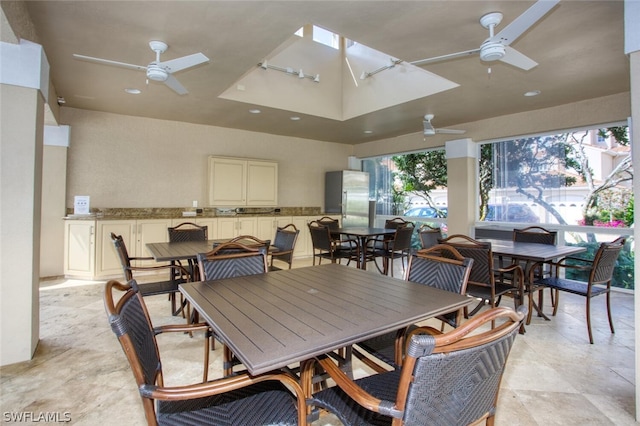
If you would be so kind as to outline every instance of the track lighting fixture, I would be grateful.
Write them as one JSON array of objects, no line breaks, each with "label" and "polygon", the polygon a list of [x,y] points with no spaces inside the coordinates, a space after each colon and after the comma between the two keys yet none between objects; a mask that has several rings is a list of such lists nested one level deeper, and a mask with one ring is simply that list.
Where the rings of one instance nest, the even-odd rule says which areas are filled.
[{"label": "track lighting fixture", "polygon": [[304,73],[302,69],[299,69],[299,71],[295,71],[294,67],[281,67],[269,64],[266,59],[260,63],[257,63],[259,67],[265,70],[270,69],[278,71],[297,76],[300,79],[308,78],[314,82],[319,83],[320,81],[320,75],[318,74],[312,75]]},{"label": "track lighting fixture", "polygon": [[398,64],[399,64],[404,61],[397,59],[389,58],[389,64],[381,67],[373,71],[369,72],[363,71],[360,77],[361,81],[376,74],[382,71],[393,68]]}]

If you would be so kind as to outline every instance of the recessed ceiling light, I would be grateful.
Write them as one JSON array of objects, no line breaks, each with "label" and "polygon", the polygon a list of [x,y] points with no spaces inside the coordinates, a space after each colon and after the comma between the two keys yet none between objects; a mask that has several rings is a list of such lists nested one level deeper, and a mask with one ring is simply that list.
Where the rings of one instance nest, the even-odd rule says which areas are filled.
[{"label": "recessed ceiling light", "polygon": [[250,109],[249,112],[253,114],[257,114],[261,113],[261,110],[257,109]]},{"label": "recessed ceiling light", "polygon": [[374,132],[371,130],[364,130],[363,133],[368,134],[370,134]]},{"label": "recessed ceiling light", "polygon": [[537,96],[537,95],[541,94],[541,91],[539,90],[532,90],[534,91],[529,91],[524,94],[524,96],[529,97]]},{"label": "recessed ceiling light", "polygon": [[134,94],[136,95],[141,93],[141,90],[134,88],[127,88],[123,90],[129,94]]},{"label": "recessed ceiling light", "polygon": [[295,121],[299,121],[301,118],[297,116],[292,116],[291,118],[290,116],[290,120]]}]

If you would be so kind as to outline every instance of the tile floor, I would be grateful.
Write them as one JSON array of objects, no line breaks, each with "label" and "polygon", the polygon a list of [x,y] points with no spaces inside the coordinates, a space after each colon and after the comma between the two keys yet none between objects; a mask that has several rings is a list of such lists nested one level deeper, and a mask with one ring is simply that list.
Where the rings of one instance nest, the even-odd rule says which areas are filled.
[{"label": "tile floor", "polygon": [[[613,296],[613,312],[616,334],[609,333],[603,298],[595,298],[593,306],[594,345],[589,345],[584,320],[584,298],[562,293],[560,313],[549,322],[535,316],[525,335],[518,336],[510,356],[500,392],[496,425],[634,425],[634,310],[632,294],[616,292]],[[69,418],[72,425],[145,425],[144,415],[131,373],[118,342],[107,324],[102,298],[103,283],[73,280],[42,281],[40,295],[40,342],[33,360],[0,368],[0,424],[12,424],[11,416],[20,413],[58,413],[58,419]],[[161,335],[159,339],[167,384],[184,384],[197,381],[201,373],[201,339],[179,335]],[[182,321],[169,315],[169,304],[164,296],[146,298],[152,316],[158,323]],[[220,347],[212,354],[211,371],[221,371]],[[313,424],[319,426],[340,424],[330,416],[325,416]],[[357,367],[356,375],[369,374],[364,368]],[[44,424],[44,421],[24,421],[19,424]],[[295,261],[295,266],[305,266],[311,262]]]}]

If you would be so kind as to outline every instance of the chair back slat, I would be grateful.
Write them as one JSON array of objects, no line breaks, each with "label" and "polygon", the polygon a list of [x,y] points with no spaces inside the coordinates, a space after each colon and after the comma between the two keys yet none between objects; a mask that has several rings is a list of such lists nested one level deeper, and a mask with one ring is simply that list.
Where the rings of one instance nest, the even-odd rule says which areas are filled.
[{"label": "chair back slat", "polygon": [[208,226],[200,226],[191,222],[184,222],[176,226],[168,228],[169,242],[205,241],[208,241]]},{"label": "chair back slat", "polygon": [[518,327],[514,327],[509,333],[491,342],[482,345],[448,353],[431,354],[435,344],[434,336],[427,335],[413,336],[407,352],[409,356],[417,356],[413,373],[414,379],[407,396],[405,409],[404,424],[447,426],[457,424],[472,424],[495,410],[496,399],[508,356],[518,331]]},{"label": "chair back slat", "polygon": [[621,237],[610,243],[601,243],[599,248],[594,258],[593,267],[591,272],[590,283],[595,284],[607,283],[612,279],[614,270],[619,255],[625,243],[625,239]]},{"label": "chair back slat", "polygon": [[384,228],[387,229],[396,229],[400,227],[404,226],[408,224],[414,225],[414,223],[409,221],[404,220],[403,218],[397,217],[395,218],[386,220],[385,223]]},{"label": "chair back slat", "polygon": [[[135,379],[139,387],[143,385],[155,385],[158,379],[162,374],[160,358],[156,340],[147,309],[142,299],[142,295],[138,292],[135,280],[130,281],[126,287],[116,281],[108,281],[105,291],[105,298],[109,322],[131,364]],[[116,304],[113,300],[114,288],[125,292]]]},{"label": "chair back slat", "polygon": [[284,227],[277,227],[273,245],[279,250],[271,256],[276,256],[277,259],[291,264],[293,259],[293,251],[299,234],[299,230],[293,224],[289,224]]},{"label": "chair back slat", "polygon": [[221,243],[208,253],[198,253],[197,256],[201,276],[205,280],[216,280],[257,274],[266,273],[268,269],[267,264],[267,246],[251,247],[235,242]]},{"label": "chair back slat", "polygon": [[316,249],[331,252],[332,250],[332,240],[330,231],[330,227],[320,224],[319,221],[313,221],[308,224],[311,236],[313,249]]},{"label": "chair back slat", "polygon": [[111,238],[115,248],[122,267],[123,268],[123,272],[127,281],[130,281],[134,278],[130,269],[131,266],[130,259],[127,248],[122,236],[111,232]]},{"label": "chair back slat", "polygon": [[397,227],[396,230],[392,245],[392,250],[397,252],[398,251],[409,251],[411,248],[411,244],[414,228],[412,224],[409,223],[402,226]]},{"label": "chair back slat", "polygon": [[424,224],[420,228],[418,232],[422,248],[426,249],[439,244],[439,240],[443,238],[441,228],[433,228],[428,225]]},{"label": "chair back slat", "polygon": [[556,245],[557,239],[557,231],[550,231],[544,228],[536,226],[533,226],[522,229],[513,229],[513,241],[518,242],[535,243],[539,244]]},{"label": "chair back slat", "polygon": [[438,241],[442,244],[446,244],[455,248],[463,257],[473,259],[473,264],[469,279],[469,283],[487,286],[493,286],[494,281],[493,270],[493,256],[491,248],[491,243],[487,242],[480,242],[463,235],[453,235],[445,239]]}]

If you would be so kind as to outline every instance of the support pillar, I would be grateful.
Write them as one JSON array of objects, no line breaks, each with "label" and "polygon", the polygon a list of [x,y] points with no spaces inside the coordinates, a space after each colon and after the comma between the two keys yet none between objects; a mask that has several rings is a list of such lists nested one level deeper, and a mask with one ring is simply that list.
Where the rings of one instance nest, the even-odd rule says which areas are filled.
[{"label": "support pillar", "polygon": [[448,211],[447,217],[448,235],[457,234],[462,234],[473,236],[473,228],[476,216],[475,210],[477,195],[476,181],[477,171],[477,145],[470,139],[466,138],[446,142],[445,147],[447,163]]}]

